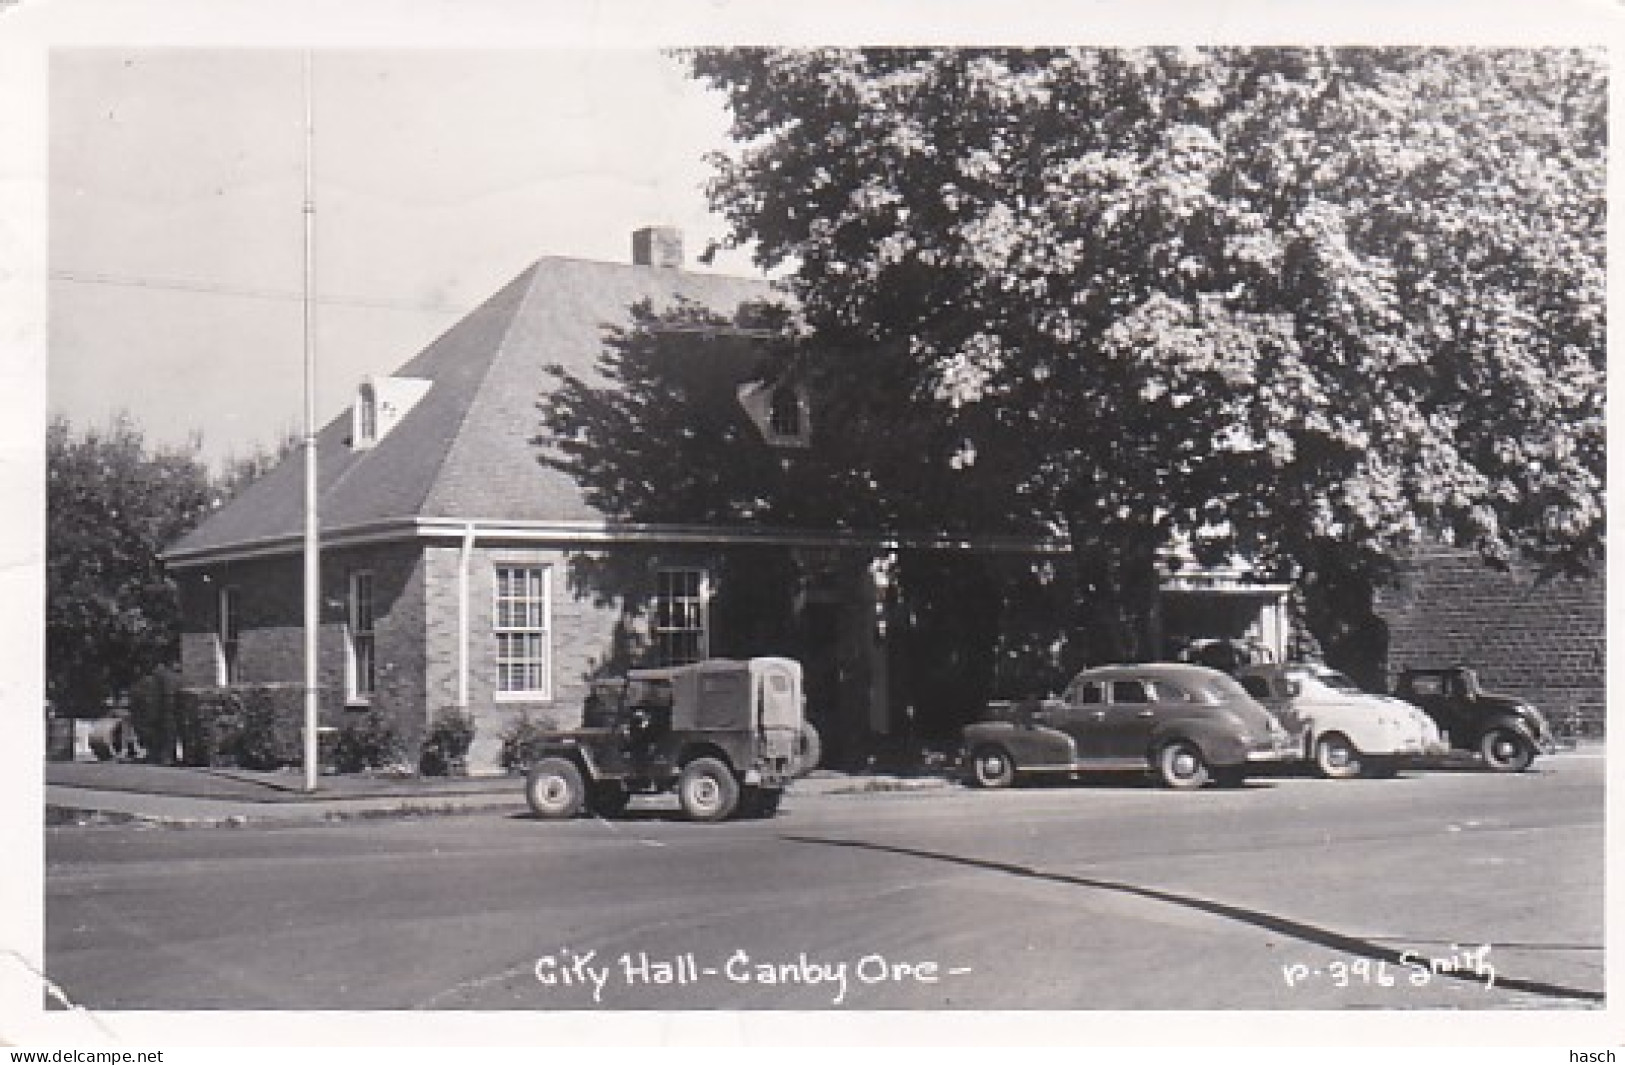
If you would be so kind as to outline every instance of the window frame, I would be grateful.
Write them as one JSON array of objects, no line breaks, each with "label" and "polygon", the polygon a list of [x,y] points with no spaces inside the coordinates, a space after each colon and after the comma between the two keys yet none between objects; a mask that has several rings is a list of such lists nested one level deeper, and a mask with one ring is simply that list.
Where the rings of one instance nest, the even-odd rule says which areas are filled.
[{"label": "window frame", "polygon": [[[496,701],[552,701],[554,693],[552,604],[553,566],[545,563],[499,560],[492,564],[492,588],[493,690]],[[536,686],[509,687],[511,677],[516,676],[535,676]],[[505,594],[513,589],[512,578],[505,582],[503,573],[522,573],[520,594]],[[528,651],[533,644],[536,653],[510,653],[508,649],[517,642]],[[520,623],[513,622],[516,610],[522,617]],[[529,575],[537,575],[534,586]]]},{"label": "window frame", "polygon": [[[376,621],[375,581],[372,569],[353,570],[348,574],[346,610],[346,668],[345,695],[347,705],[369,706],[377,689]],[[361,609],[363,588],[365,592],[365,613]]]},{"label": "window frame", "polygon": [[[710,657],[710,604],[712,593],[710,571],[702,566],[663,566],[656,570],[654,595],[650,619],[650,638],[661,666],[672,666],[701,661]],[[686,587],[680,590],[683,594],[667,596],[668,580],[694,577],[694,588],[691,593]],[[674,654],[675,640],[691,635],[695,637],[694,656]],[[675,613],[668,604],[681,604],[684,621],[696,616],[699,624],[677,625],[663,623]]]},{"label": "window frame", "polygon": [[222,585],[218,591],[216,601],[215,661],[217,686],[230,687],[241,683],[241,591],[237,585]]}]

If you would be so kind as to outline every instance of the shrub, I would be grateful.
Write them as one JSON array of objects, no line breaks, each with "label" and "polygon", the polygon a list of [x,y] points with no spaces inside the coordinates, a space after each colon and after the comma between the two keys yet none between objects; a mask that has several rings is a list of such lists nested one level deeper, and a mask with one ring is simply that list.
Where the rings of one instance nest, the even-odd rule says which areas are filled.
[{"label": "shrub", "polygon": [[132,686],[130,693],[130,722],[141,745],[147,753],[147,760],[160,764],[172,764],[176,761],[182,725],[183,706],[182,689],[178,673],[166,667],[161,667]]},{"label": "shrub", "polygon": [[337,771],[354,773],[397,765],[403,761],[403,745],[391,719],[377,710],[370,710],[360,719],[347,722],[339,731],[334,746],[334,764]]},{"label": "shrub", "polygon": [[303,688],[297,684],[247,684],[228,688],[181,689],[174,720],[183,764],[195,766],[230,765],[253,769],[273,769],[302,762]]},{"label": "shrub", "polygon": [[499,759],[503,768],[511,772],[525,772],[535,758],[537,750],[546,733],[556,728],[555,722],[547,718],[537,719],[531,717],[528,711],[522,711],[500,735],[501,745]]},{"label": "shrub", "polygon": [[466,774],[466,756],[475,736],[475,724],[471,715],[455,709],[443,709],[434,716],[422,745],[420,764],[420,773],[433,776]]}]

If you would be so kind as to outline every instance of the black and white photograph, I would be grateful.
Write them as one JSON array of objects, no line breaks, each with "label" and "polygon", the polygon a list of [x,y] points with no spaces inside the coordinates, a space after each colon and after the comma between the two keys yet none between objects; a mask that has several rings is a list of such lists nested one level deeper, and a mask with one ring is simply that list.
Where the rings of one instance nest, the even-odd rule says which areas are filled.
[{"label": "black and white photograph", "polygon": [[1606,523],[1608,154],[1616,11],[1602,4],[1367,9],[1093,5],[847,5],[793,19],[764,5],[356,5],[398,23],[236,1],[174,28],[88,1],[0,10],[0,94],[22,145],[0,231],[21,268],[0,281],[13,419],[0,441],[17,534],[7,539],[11,807],[0,840],[25,875],[6,878],[0,1042],[46,1051],[191,1047],[731,1044],[1550,1047],[1553,1061],[1613,1061],[1609,980]]}]

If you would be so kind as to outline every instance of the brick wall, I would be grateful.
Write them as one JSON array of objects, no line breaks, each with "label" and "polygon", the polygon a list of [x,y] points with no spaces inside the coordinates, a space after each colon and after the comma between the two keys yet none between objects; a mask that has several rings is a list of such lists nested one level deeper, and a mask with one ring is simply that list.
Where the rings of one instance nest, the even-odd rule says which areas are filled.
[{"label": "brick wall", "polygon": [[1488,568],[1472,553],[1434,549],[1419,553],[1404,566],[1398,586],[1379,592],[1376,610],[1389,627],[1388,667],[1391,677],[1407,666],[1465,664],[1476,668],[1486,688],[1524,697],[1542,709],[1561,731],[1577,720],[1586,733],[1601,733],[1606,710],[1604,578],[1539,580],[1531,569],[1519,566],[1507,574]]},{"label": "brick wall", "polygon": [[[393,718],[410,755],[416,752],[425,723],[424,580],[418,547],[399,544],[333,549],[322,553],[322,597],[318,668],[321,710],[325,719],[337,725],[365,711],[367,706],[347,701],[348,650],[345,636],[350,574],[361,569],[373,573],[376,686],[370,705]],[[183,609],[182,680],[191,687],[217,684],[216,645],[219,588],[229,586],[238,589],[240,681],[304,683],[304,600],[302,559],[293,556],[227,563],[179,573]]]},{"label": "brick wall", "polygon": [[[623,617],[617,597],[595,595],[577,587],[570,574],[573,553],[554,548],[477,544],[470,556],[468,570],[468,708],[476,723],[475,741],[467,759],[471,773],[498,771],[501,736],[522,713],[563,726],[578,724],[589,678],[613,661],[617,626]],[[553,669],[551,699],[523,698],[497,692],[497,642],[494,631],[497,565],[545,566],[550,570]],[[437,546],[426,550],[426,701],[429,717],[440,709],[458,706],[461,651],[459,638],[461,547]]]}]

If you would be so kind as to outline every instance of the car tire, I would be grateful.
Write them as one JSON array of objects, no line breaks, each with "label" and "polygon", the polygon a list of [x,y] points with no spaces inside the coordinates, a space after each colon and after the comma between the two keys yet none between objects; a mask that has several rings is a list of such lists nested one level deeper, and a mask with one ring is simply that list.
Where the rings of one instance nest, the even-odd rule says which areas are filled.
[{"label": "car tire", "polygon": [[1176,790],[1196,790],[1207,784],[1212,774],[1200,749],[1195,743],[1187,740],[1175,740],[1164,745],[1156,752],[1155,767],[1159,781],[1166,787]]},{"label": "car tire", "polygon": [[677,786],[679,802],[686,816],[691,820],[703,822],[721,821],[732,815],[738,807],[741,791],[738,780],[726,764],[714,757],[698,757],[686,764],[681,771]]},{"label": "car tire", "polygon": [[1528,769],[1534,761],[1536,750],[1528,738],[1511,728],[1497,726],[1484,734],[1479,745],[1480,753],[1487,767],[1495,772],[1522,772]]},{"label": "car tire", "polygon": [[564,758],[548,757],[540,760],[529,770],[526,782],[526,800],[534,816],[551,820],[569,819],[576,816],[582,809],[586,793],[582,774],[574,763]]},{"label": "car tire", "polygon": [[1009,753],[1002,746],[986,745],[975,749],[971,756],[971,782],[977,787],[989,789],[1007,788],[1013,784],[1016,774],[1016,765]]},{"label": "car tire", "polygon": [[1365,768],[1359,751],[1349,739],[1341,733],[1331,732],[1318,737],[1314,746],[1314,761],[1318,774],[1327,779],[1352,779],[1360,776]]},{"label": "car tire", "polygon": [[623,816],[632,796],[619,781],[609,781],[596,784],[591,788],[588,806],[593,814],[606,818],[613,818]]},{"label": "car tire", "polygon": [[797,778],[804,777],[818,767],[822,753],[821,738],[816,728],[809,722],[804,721],[798,733],[795,753],[793,763],[792,775]]}]

